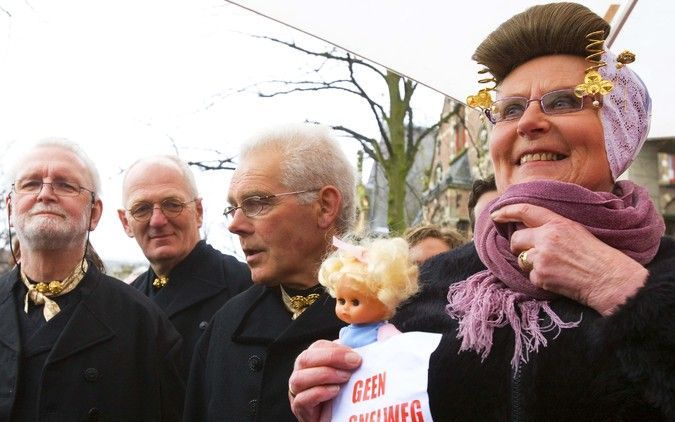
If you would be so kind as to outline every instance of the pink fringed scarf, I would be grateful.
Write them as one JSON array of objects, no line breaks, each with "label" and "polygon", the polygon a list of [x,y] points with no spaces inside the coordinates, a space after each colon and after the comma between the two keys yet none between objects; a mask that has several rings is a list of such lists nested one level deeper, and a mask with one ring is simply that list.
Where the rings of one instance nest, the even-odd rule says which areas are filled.
[{"label": "pink fringed scarf", "polygon": [[[450,286],[446,313],[459,321],[458,336],[463,341],[460,350],[476,350],[484,360],[490,353],[494,328],[510,325],[515,334],[515,348],[511,363],[514,368],[521,362],[527,362],[530,353],[548,345],[544,333],[578,326],[579,322],[563,322],[549,306],[549,301],[556,295],[532,285],[527,275],[518,267],[517,258],[509,249],[510,235],[523,226],[512,223],[495,225],[489,214],[509,204],[525,203],[544,207],[585,226],[594,236],[644,265],[651,261],[657,252],[661,237],[665,231],[664,223],[654,206],[647,190],[629,181],[616,182],[614,192],[594,192],[575,184],[545,180],[513,185],[499,198],[491,203],[476,221],[475,244],[479,257],[488,269]],[[540,325],[542,310],[551,320],[545,327]]]}]

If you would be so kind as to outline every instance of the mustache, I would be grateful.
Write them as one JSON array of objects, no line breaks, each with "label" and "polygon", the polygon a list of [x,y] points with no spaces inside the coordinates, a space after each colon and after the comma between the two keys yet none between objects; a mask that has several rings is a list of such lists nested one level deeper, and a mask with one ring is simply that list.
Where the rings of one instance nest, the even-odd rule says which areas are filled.
[{"label": "mustache", "polygon": [[150,238],[166,236],[173,234],[173,232],[166,232],[159,230],[149,230],[147,233],[147,234]]},{"label": "mustache", "polygon": [[50,206],[38,205],[31,210],[30,215],[34,215],[42,213],[48,213],[55,214],[62,217],[65,217],[65,213],[62,209],[58,207]]}]

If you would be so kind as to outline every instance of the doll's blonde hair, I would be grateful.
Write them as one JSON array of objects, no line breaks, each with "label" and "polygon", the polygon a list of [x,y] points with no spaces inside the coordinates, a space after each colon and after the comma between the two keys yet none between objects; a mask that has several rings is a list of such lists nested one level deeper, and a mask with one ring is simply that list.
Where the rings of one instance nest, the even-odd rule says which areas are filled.
[{"label": "doll's blonde hair", "polygon": [[393,316],[398,305],[418,291],[418,267],[410,261],[408,243],[402,238],[366,240],[357,246],[366,251],[364,260],[360,260],[350,251],[339,249],[330,254],[322,264],[319,270],[318,276],[320,284],[324,286],[331,296],[335,297],[338,283],[342,281],[350,281],[355,289],[364,289],[375,297],[387,307],[389,313],[386,318]]}]

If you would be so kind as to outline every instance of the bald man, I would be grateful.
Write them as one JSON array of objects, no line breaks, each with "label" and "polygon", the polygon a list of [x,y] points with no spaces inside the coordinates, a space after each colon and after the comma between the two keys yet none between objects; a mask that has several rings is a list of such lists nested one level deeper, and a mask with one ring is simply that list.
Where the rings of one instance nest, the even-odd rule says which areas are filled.
[{"label": "bald man", "polygon": [[124,209],[119,209],[118,214],[127,235],[135,238],[150,264],[149,269],[135,280],[132,285],[155,301],[165,312],[183,338],[182,374],[187,378],[192,352],[199,336],[206,328],[213,315],[228,299],[251,286],[250,272],[247,266],[231,256],[223,254],[200,239],[199,229],[203,219],[203,208],[192,172],[188,165],[175,156],[155,156],[138,160],[127,169],[123,183],[123,199]]}]

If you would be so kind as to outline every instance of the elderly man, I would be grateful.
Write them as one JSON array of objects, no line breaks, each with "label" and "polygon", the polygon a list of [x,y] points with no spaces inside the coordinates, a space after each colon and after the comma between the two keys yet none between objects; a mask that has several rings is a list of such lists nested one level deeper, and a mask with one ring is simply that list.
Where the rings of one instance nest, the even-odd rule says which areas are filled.
[{"label": "elderly man", "polygon": [[182,372],[186,379],[194,346],[213,315],[228,299],[251,286],[250,272],[245,264],[215,249],[200,238],[199,230],[203,217],[203,210],[193,175],[188,165],[175,156],[156,156],[138,160],[127,169],[123,184],[123,200],[125,208],[117,212],[127,234],[135,238],[150,263],[150,268],[131,284],[155,301],[165,312],[183,338],[183,349]]},{"label": "elderly man", "polygon": [[180,420],[184,387],[178,369],[181,338],[161,311],[145,297],[120,281],[102,274],[93,263],[84,259],[89,231],[95,229],[101,216],[102,203],[98,196],[100,185],[98,174],[92,163],[76,145],[63,140],[47,140],[37,144],[18,159],[10,175],[13,182],[7,201],[10,212],[10,223],[20,241],[21,263],[0,280],[0,420],[30,421],[43,420],[73,421],[78,420]]},{"label": "elderly man", "polygon": [[323,257],[330,248],[332,235],[340,235],[350,227],[354,217],[354,172],[344,154],[325,128],[308,125],[281,128],[253,139],[243,146],[238,167],[233,176],[228,195],[231,206],[226,208],[225,214],[230,220],[229,230],[239,236],[255,286],[231,300],[219,311],[199,342],[193,359],[186,402],[185,420],[202,422],[219,420],[294,421],[287,398],[288,380],[295,358],[303,349],[318,338],[337,338],[339,330],[344,324],[334,314],[335,302],[318,286],[317,272]]}]

